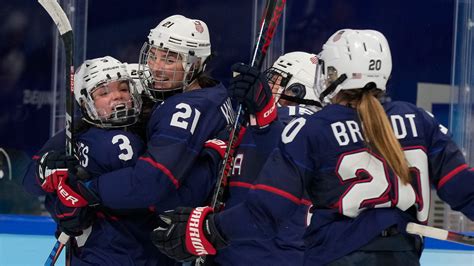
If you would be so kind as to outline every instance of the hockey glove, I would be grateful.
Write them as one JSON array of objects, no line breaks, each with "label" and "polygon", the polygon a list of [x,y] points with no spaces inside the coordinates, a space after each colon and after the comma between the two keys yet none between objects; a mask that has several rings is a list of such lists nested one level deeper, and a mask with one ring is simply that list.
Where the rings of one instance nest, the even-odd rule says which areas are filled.
[{"label": "hockey glove", "polygon": [[256,118],[256,126],[263,127],[269,124],[277,118],[277,112],[275,102],[270,88],[267,82],[266,76],[257,69],[248,65],[237,63],[232,66],[232,71],[239,74],[231,79],[228,91],[229,96],[244,106],[248,114],[253,114]]},{"label": "hockey glove", "polygon": [[178,261],[190,261],[195,260],[197,256],[212,255],[216,255],[216,250],[224,248],[228,245],[215,226],[211,207],[202,207],[194,208],[180,207],[175,210],[167,212],[161,216],[162,220],[169,224],[168,228],[157,228],[151,234],[152,241],[158,248],[161,252]]},{"label": "hockey glove", "polygon": [[74,156],[68,156],[63,152],[51,151],[44,154],[39,161],[37,167],[36,175],[38,182],[41,186],[44,191],[50,193],[55,191],[59,183],[61,178],[67,173],[68,169],[72,168],[79,164],[77,160]]},{"label": "hockey glove", "polygon": [[78,164],[78,161],[72,156],[67,156],[63,153],[52,151],[43,155],[39,162],[37,172],[37,177],[43,190],[50,193],[56,192],[60,200],[65,206],[72,207],[82,207],[90,205],[96,205],[99,203],[99,199],[95,193],[87,187],[87,181],[90,177],[86,170]]},{"label": "hockey glove", "polygon": [[[213,151],[218,155],[219,159],[223,158],[229,142],[230,135],[230,131],[231,129],[226,127],[226,128],[219,132],[217,136],[213,139],[211,139],[205,142],[204,147],[205,148],[204,153],[209,152],[208,148],[209,149]],[[232,144],[232,150],[235,150],[240,144],[246,131],[246,127],[242,126],[239,132],[237,137]]]},{"label": "hockey glove", "polygon": [[[95,206],[100,203],[100,199],[96,193],[89,187],[91,178],[89,174],[85,168],[79,165],[69,169],[65,177],[63,182],[61,182],[61,187],[58,186],[58,196],[61,200],[64,205],[71,207]],[[84,200],[85,200],[85,203],[77,204],[73,203],[71,199],[65,196],[63,196],[68,194],[72,195],[76,194]]]},{"label": "hockey glove", "polygon": [[[230,135],[230,129],[226,128],[220,132],[216,138],[206,141],[204,145],[204,148],[201,155],[207,155],[212,158],[216,166],[221,166],[221,161],[224,157],[225,153],[227,149]],[[225,173],[225,177],[229,176],[229,172],[230,172],[235,153],[235,149],[239,146],[245,134],[246,128],[242,126],[235,141],[232,143],[232,147],[229,155],[227,159],[226,168],[224,169]],[[226,180],[222,180],[226,184]]]},{"label": "hockey glove", "polygon": [[94,213],[92,209],[88,207],[79,207],[81,208],[72,207],[72,208],[65,205],[59,200],[57,200],[55,206],[51,215],[57,224],[61,232],[63,232],[70,236],[78,236],[82,234],[83,230],[91,226],[95,217]]}]

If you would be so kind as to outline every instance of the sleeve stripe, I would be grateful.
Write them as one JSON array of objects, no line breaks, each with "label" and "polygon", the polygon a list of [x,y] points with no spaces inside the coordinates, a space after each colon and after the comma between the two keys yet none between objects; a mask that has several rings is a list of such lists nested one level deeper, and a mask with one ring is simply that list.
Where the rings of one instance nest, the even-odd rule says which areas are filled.
[{"label": "sleeve stripe", "polygon": [[301,203],[301,200],[293,195],[285,191],[278,189],[274,187],[269,186],[260,184],[256,184],[258,185],[254,185],[251,189],[257,189],[267,191],[273,193],[288,199],[298,205],[302,204]]},{"label": "sleeve stripe", "polygon": [[457,167],[453,170],[443,177],[442,177],[438,183],[438,185],[437,189],[439,189],[443,186],[451,179],[457,174],[462,171],[468,168],[468,166],[467,164],[463,164]]},{"label": "sleeve stripe", "polygon": [[305,199],[301,199],[301,200],[287,192],[284,191],[276,188],[264,185],[254,185],[249,183],[233,181],[234,182],[229,182],[229,186],[234,187],[242,187],[250,189],[258,189],[267,191],[284,197],[294,202],[299,205],[302,204],[309,206],[312,205],[311,201]]},{"label": "sleeve stripe", "polygon": [[242,187],[251,189],[253,186],[253,185],[249,183],[243,182],[231,181],[233,182],[229,182],[229,186]]},{"label": "sleeve stripe", "polygon": [[155,161],[148,157],[140,157],[139,159],[143,160],[149,163],[154,167],[159,169],[160,170],[167,176],[177,189],[179,188],[179,182],[174,176],[169,169],[168,169],[163,165]]}]

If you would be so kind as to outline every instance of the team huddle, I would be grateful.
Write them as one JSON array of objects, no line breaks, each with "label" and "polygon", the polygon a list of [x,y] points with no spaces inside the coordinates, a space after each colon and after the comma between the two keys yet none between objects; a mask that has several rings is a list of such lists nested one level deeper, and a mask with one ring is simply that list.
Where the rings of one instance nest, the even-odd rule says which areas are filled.
[{"label": "team huddle", "polygon": [[[472,220],[474,216],[474,174],[448,132],[431,114],[407,102],[382,102],[392,67],[392,58],[388,42],[383,34],[374,30],[342,29],[331,35],[318,54],[300,51],[290,52],[279,57],[269,69],[263,70],[239,62],[230,67],[228,88],[205,72],[211,57],[210,33],[204,21],[174,15],[165,19],[152,29],[139,54],[138,64],[127,64],[109,56],[84,61],[75,74],[74,95],[81,114],[80,121],[74,127],[75,156],[64,155],[65,132],[61,132],[51,138],[35,156],[24,177],[23,186],[33,195],[45,197],[45,206],[61,232],[70,236],[71,265],[405,265],[418,265],[423,248],[423,238],[405,232],[408,222],[427,224],[430,206],[430,188],[434,185],[440,198]],[[224,159],[226,167],[224,184],[223,207],[209,207]],[[229,157],[225,156],[238,105],[244,109],[240,128]]]}]

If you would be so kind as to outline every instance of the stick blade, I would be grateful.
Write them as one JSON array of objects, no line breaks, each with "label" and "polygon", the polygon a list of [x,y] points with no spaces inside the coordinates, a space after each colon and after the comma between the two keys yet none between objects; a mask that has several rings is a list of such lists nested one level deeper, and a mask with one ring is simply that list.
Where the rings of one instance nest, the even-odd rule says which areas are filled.
[{"label": "stick blade", "polygon": [[474,246],[474,236],[467,235],[446,230],[428,226],[422,225],[415,223],[408,223],[406,229],[407,233],[419,235],[424,237],[428,237],[444,241],[449,241],[455,243],[471,246]]},{"label": "stick blade", "polygon": [[53,20],[57,27],[61,35],[65,34],[67,32],[72,31],[72,28],[70,23],[65,13],[59,4],[56,0],[38,0],[39,4],[41,4]]},{"label": "stick blade", "polygon": [[441,229],[422,225],[415,223],[411,222],[407,224],[406,231],[411,234],[415,234],[441,240],[447,240],[448,232],[448,231]]}]

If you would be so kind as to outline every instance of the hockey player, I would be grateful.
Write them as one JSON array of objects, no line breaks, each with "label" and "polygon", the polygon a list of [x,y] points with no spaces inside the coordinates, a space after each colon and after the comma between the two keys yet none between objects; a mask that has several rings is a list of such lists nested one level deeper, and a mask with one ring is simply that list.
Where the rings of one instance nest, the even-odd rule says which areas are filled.
[{"label": "hockey player", "polygon": [[[278,120],[263,129],[252,127],[247,127],[240,145],[236,148],[234,166],[228,179],[228,195],[225,205],[225,209],[229,209],[244,201],[247,194],[254,184],[258,184],[257,176],[269,154],[277,146],[284,126],[294,118],[309,115],[318,110],[320,105],[316,96],[314,85],[317,58],[316,55],[304,52],[290,52],[278,58],[274,63],[272,67],[265,71],[267,81],[272,89],[275,100],[279,100],[278,115]],[[276,236],[267,240],[244,240],[232,242],[229,246],[217,253],[214,260],[217,265],[300,265],[303,260],[304,245],[303,240],[303,234],[306,228],[310,202],[307,196],[289,220],[280,225]],[[206,143],[208,145],[222,143],[214,140]]]},{"label": "hockey player", "polygon": [[[50,150],[64,150],[65,137],[64,130],[49,140],[35,158],[24,178],[24,188],[36,196],[45,195],[45,206],[58,225],[59,230],[75,238],[74,241],[71,265],[173,265],[173,261],[156,252],[148,236],[151,230],[157,226],[156,216],[148,209],[130,209],[114,210],[98,207],[87,207],[80,195],[74,195],[67,186],[69,176],[64,171],[69,167],[74,168],[75,160],[71,158],[61,165],[47,165],[36,173],[37,161],[41,159],[43,163],[64,157],[60,153]],[[85,168],[93,179],[107,172],[134,165],[138,158],[146,149],[143,141],[128,129],[138,121],[142,106],[139,90],[127,71],[126,66],[114,58],[108,56],[84,61],[75,74],[75,98],[81,110],[82,116],[76,137],[76,149],[78,153],[80,165]],[[49,167],[66,168],[58,171],[47,180]]]},{"label": "hockey player", "polygon": [[[312,113],[320,110],[322,106],[317,98],[314,86],[315,66],[318,60],[316,55],[297,51],[288,53],[279,57],[270,68],[265,71],[266,77],[278,106],[299,106],[312,111]],[[289,116],[293,116],[291,112]],[[281,116],[278,117],[281,121]],[[295,108],[288,108],[291,110]]]},{"label": "hockey player", "polygon": [[[150,31],[147,42],[142,46],[139,64],[144,67],[139,71],[146,92],[155,100],[159,102],[152,114],[147,128],[147,150],[134,167],[126,168],[103,175],[95,182],[90,183],[90,189],[100,197],[101,204],[113,208],[127,207],[134,208],[153,206],[160,210],[168,209],[183,201],[201,204],[206,200],[214,182],[212,177],[204,175],[193,175],[197,168],[206,167],[200,160],[204,142],[214,136],[233,120],[232,107],[225,88],[222,84],[204,75],[204,70],[211,52],[209,32],[206,24],[202,21],[175,14],[165,19]],[[128,184],[112,191],[103,189],[107,184]],[[182,186],[187,177],[196,186],[192,187]],[[177,190],[182,190],[181,194],[177,196]],[[216,170],[208,169],[210,174]]]},{"label": "hockey player", "polygon": [[[276,60],[272,67],[267,70],[264,75],[241,64],[234,65],[233,70],[239,73],[246,72],[238,82],[250,82],[257,79],[268,84],[272,88],[273,96],[276,101],[280,100],[278,111],[278,120],[262,128],[256,127],[246,127],[244,136],[237,141],[241,144],[236,147],[234,165],[228,180],[228,196],[225,202],[225,209],[232,208],[245,200],[247,194],[254,184],[258,184],[257,176],[269,154],[276,147],[285,124],[295,117],[299,117],[312,114],[319,109],[320,104],[313,89],[317,58],[314,54],[302,52],[292,52],[282,56]],[[256,240],[248,239],[234,242],[220,252],[213,258],[207,258],[206,263],[212,261],[219,265],[241,265],[278,264],[282,265],[301,264],[303,260],[304,245],[303,240],[303,234],[306,227],[310,202],[306,199],[289,221],[280,225],[276,236],[266,240]],[[212,147],[216,150],[221,149],[220,157],[214,160],[219,161],[224,154],[226,147],[226,141],[221,139],[214,139],[206,142],[205,147]],[[173,257],[178,260],[193,260],[193,256],[185,257]],[[230,94],[240,93],[230,88]],[[286,98],[282,102],[281,98]]]},{"label": "hockey player", "polygon": [[[380,103],[377,99],[385,90],[392,66],[390,50],[386,38],[379,32],[371,30],[354,30],[347,29],[338,31],[326,42],[320,55],[322,71],[320,100],[325,98],[332,103],[319,112],[308,118],[297,118],[286,126],[282,135],[280,148],[275,150],[264,165],[259,177],[260,184],[248,193],[246,202],[214,215],[208,207],[198,208],[190,212],[171,212],[170,216],[174,226],[160,232],[154,231],[155,238],[163,240],[187,240],[178,244],[163,246],[164,253],[212,254],[235,241],[246,239],[263,239],[276,235],[278,226],[300,206],[304,190],[308,192],[314,207],[311,223],[305,235],[305,265],[418,265],[422,247],[419,237],[407,234],[405,228],[408,222],[426,223],[428,218],[431,184],[437,189],[438,195],[454,209],[474,220],[474,175],[466,163],[462,154],[450,137],[446,128],[442,126],[428,113],[409,103],[403,102]],[[255,89],[255,85],[247,88],[251,100]]]},{"label": "hockey player", "polygon": [[149,95],[158,101],[165,100],[157,105],[149,120],[147,131],[147,149],[133,167],[129,167],[103,174],[87,183],[80,191],[74,184],[70,185],[90,203],[97,203],[115,209],[128,209],[153,207],[159,212],[181,206],[198,206],[205,203],[214,185],[216,169],[207,160],[207,152],[215,152],[209,149],[203,149],[205,141],[212,138],[234,119],[233,109],[224,86],[218,82],[205,76],[203,73],[207,60],[211,53],[209,32],[206,24],[202,21],[175,15],[165,19],[152,29],[141,51],[140,63],[145,65],[139,72],[145,89]]}]

